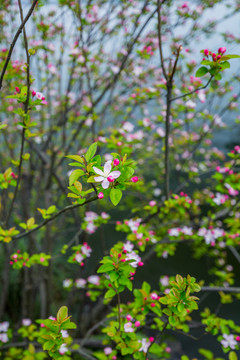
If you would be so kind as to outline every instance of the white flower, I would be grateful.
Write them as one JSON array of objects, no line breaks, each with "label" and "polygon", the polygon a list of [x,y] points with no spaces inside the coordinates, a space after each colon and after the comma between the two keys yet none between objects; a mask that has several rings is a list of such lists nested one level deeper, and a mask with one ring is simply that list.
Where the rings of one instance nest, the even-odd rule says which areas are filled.
[{"label": "white flower", "polygon": [[126,252],[131,252],[133,250],[134,246],[130,241],[127,241],[126,244],[123,245],[123,250],[128,251]]},{"label": "white flower", "polygon": [[181,231],[186,235],[193,235],[192,228],[190,227],[184,226]]},{"label": "white flower", "polygon": [[90,283],[98,286],[100,283],[100,277],[96,275],[93,275],[88,277],[88,282]]},{"label": "white flower", "polygon": [[7,332],[9,326],[9,322],[5,322],[7,321],[0,323],[0,332]]},{"label": "white flower", "polygon": [[177,228],[171,228],[173,229],[169,229],[168,232],[170,236],[179,236],[180,230]]},{"label": "white flower", "polygon": [[133,323],[129,322],[125,324],[124,325],[124,331],[127,332],[134,332],[134,329],[132,328],[132,324]]},{"label": "white flower", "polygon": [[70,279],[65,279],[63,282],[63,287],[66,288],[70,287],[72,284],[72,280]]},{"label": "white flower", "polygon": [[8,335],[6,333],[2,333],[1,335],[0,333],[0,342],[4,343],[8,342]]},{"label": "white flower", "polygon": [[121,174],[121,172],[119,171],[112,171],[111,173],[112,164],[111,166],[112,161],[110,160],[106,162],[104,166],[104,171],[101,170],[95,167],[93,167],[93,171],[94,170],[96,174],[101,175],[93,178],[97,182],[102,182],[102,186],[105,190],[106,189],[109,187],[109,183],[114,181],[114,179],[118,178]]},{"label": "white flower", "polygon": [[150,341],[146,341],[148,340],[145,338],[141,339],[143,340],[138,340],[138,342],[140,342],[142,346],[141,347],[139,350],[140,351],[144,351],[142,352],[147,353],[148,349],[150,345]]},{"label": "white flower", "polygon": [[227,334],[223,334],[223,338],[225,338],[221,340],[221,343],[224,348],[230,347],[231,349],[235,349],[236,345],[237,345],[237,341],[235,340],[233,335],[232,334],[228,335]]},{"label": "white flower", "polygon": [[76,279],[75,284],[76,287],[79,288],[84,288],[86,284],[87,281],[85,279],[79,278],[80,279]]},{"label": "white flower", "polygon": [[81,254],[76,254],[75,259],[78,263],[81,263],[84,258]]},{"label": "white flower", "polygon": [[30,323],[32,323],[30,319],[22,319],[22,325],[24,326],[28,326],[32,324]]},{"label": "white flower", "polygon": [[112,352],[113,351],[111,347],[105,347],[104,350],[105,355],[110,355]]},{"label": "white flower", "polygon": [[59,353],[62,355],[68,351],[68,347],[67,349],[66,344],[62,344],[59,350]]},{"label": "white flower", "polygon": [[123,125],[122,129],[123,127],[123,131],[124,130],[127,132],[132,132],[134,128],[134,125],[133,124],[129,122],[125,122]]},{"label": "white flower", "polygon": [[137,231],[141,221],[141,219],[134,220],[130,219],[127,224],[130,228],[132,232]]},{"label": "white flower", "polygon": [[85,217],[84,220],[88,222],[92,222],[94,220],[98,218],[98,214],[96,214],[96,213],[92,211],[89,211],[85,213]]},{"label": "white flower", "polygon": [[168,276],[164,276],[160,278],[160,282],[162,285],[163,286],[168,286],[169,284],[169,277]]},{"label": "white flower", "polygon": [[98,226],[96,226],[91,222],[89,222],[85,230],[87,233],[92,234],[96,231],[97,227]]},{"label": "white flower", "polygon": [[90,257],[92,250],[90,246],[86,244],[84,244],[81,249],[82,254],[87,255],[85,256]]},{"label": "white flower", "polygon": [[129,253],[126,256],[126,260],[134,260],[134,261],[130,263],[132,267],[136,268],[138,265],[138,264],[141,260],[140,256],[139,256],[133,251]]},{"label": "white flower", "polygon": [[63,338],[67,338],[69,335],[67,331],[68,330],[61,330],[61,333]]}]

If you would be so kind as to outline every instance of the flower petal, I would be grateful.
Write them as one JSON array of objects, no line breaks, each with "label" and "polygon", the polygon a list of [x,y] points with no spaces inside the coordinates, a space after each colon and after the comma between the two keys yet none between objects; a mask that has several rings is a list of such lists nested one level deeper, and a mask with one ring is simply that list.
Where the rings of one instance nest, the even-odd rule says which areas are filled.
[{"label": "flower petal", "polygon": [[94,177],[94,179],[96,182],[100,182],[104,180],[105,178],[102,176],[97,176],[99,177]]},{"label": "flower petal", "polygon": [[109,174],[111,170],[112,166],[111,167],[112,160],[109,160],[105,163],[104,168],[104,175],[106,178]]},{"label": "flower petal", "polygon": [[104,175],[103,171],[93,166],[93,169],[95,173],[99,175],[104,176]]},{"label": "flower petal", "polygon": [[109,187],[109,183],[107,179],[105,178],[102,183],[102,187],[105,189],[107,189]]},{"label": "flower petal", "polygon": [[115,179],[119,177],[121,174],[121,172],[119,171],[113,171],[108,175],[111,176]]}]

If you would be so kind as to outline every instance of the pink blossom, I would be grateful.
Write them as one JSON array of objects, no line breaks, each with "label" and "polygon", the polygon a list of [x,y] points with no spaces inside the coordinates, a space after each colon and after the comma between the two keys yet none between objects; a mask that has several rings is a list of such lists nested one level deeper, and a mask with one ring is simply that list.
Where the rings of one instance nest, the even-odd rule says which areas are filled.
[{"label": "pink blossom", "polygon": [[156,201],[153,200],[149,202],[149,205],[152,207],[156,205]]},{"label": "pink blossom", "polygon": [[158,299],[158,295],[155,293],[151,293],[150,297],[151,297],[152,300],[154,300]]}]

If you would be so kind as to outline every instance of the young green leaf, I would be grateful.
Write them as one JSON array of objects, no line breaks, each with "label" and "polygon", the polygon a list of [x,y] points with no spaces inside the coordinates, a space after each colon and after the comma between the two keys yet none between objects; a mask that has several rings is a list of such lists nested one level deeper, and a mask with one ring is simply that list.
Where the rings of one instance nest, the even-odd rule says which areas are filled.
[{"label": "young green leaf", "polygon": [[96,142],[92,144],[89,148],[86,154],[85,153],[85,158],[88,163],[91,160],[95,154],[97,150],[97,144]]},{"label": "young green leaf", "polygon": [[205,75],[207,72],[208,74],[208,69],[205,67],[203,66],[199,68],[196,72],[195,76],[197,77],[201,77]]},{"label": "young green leaf", "polygon": [[122,191],[120,189],[116,189],[112,188],[110,192],[110,199],[113,205],[116,206],[120,201],[122,197]]}]

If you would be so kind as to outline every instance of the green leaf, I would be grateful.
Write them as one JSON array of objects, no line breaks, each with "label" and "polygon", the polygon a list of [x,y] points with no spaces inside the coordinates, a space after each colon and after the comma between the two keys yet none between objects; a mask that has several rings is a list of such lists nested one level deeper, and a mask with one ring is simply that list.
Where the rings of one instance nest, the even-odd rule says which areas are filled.
[{"label": "green leaf", "polygon": [[221,57],[221,60],[226,60],[234,58],[240,58],[240,55],[233,55],[227,54],[229,55],[225,55]]},{"label": "green leaf", "polygon": [[97,150],[97,142],[96,142],[92,144],[89,148],[85,156],[86,161],[89,162],[95,154]]},{"label": "green leaf", "polygon": [[222,70],[228,68],[230,68],[230,63],[227,61],[225,61],[221,63],[221,66]]},{"label": "green leaf", "polygon": [[229,360],[238,360],[238,358],[235,352],[233,351],[232,350],[229,354]]},{"label": "green leaf", "polygon": [[201,349],[198,350],[200,354],[206,357],[206,359],[210,359],[209,360],[213,359],[213,353],[211,351],[204,349],[199,348]]},{"label": "green leaf", "polygon": [[97,273],[102,273],[110,271],[114,269],[114,265],[112,264],[105,264],[103,265],[98,269]]},{"label": "green leaf", "polygon": [[66,157],[74,160],[80,163],[83,163],[83,158],[81,156],[77,155],[70,155],[66,156]]},{"label": "green leaf", "polygon": [[120,189],[116,189],[112,188],[110,192],[110,199],[113,205],[116,206],[120,201],[122,197],[122,191]]},{"label": "green leaf", "polygon": [[68,317],[68,308],[66,306],[62,306],[59,310],[57,314],[57,320],[58,322],[62,322],[64,319]]},{"label": "green leaf", "polygon": [[80,176],[86,175],[86,174],[83,170],[79,169],[78,169],[76,170],[75,170],[70,174],[69,179],[69,183],[70,187]]},{"label": "green leaf", "polygon": [[0,129],[3,129],[7,127],[7,124],[0,124]]},{"label": "green leaf", "polygon": [[61,325],[61,330],[63,330],[76,329],[77,327],[77,325],[75,323],[71,322],[66,322]]},{"label": "green leaf", "polygon": [[48,341],[44,343],[43,346],[43,350],[50,350],[54,347],[55,343],[52,341]]},{"label": "green leaf", "polygon": [[116,294],[115,290],[111,289],[109,289],[106,293],[104,297],[105,298],[111,298],[115,296]]},{"label": "green leaf", "polygon": [[118,179],[119,182],[122,182],[131,178],[134,173],[134,169],[130,167],[126,166],[127,167],[123,167],[121,170],[121,175]]},{"label": "green leaf", "polygon": [[201,77],[208,73],[208,69],[205,67],[203,66],[199,68],[196,72],[195,76],[197,77]]},{"label": "green leaf", "polygon": [[215,75],[215,79],[217,80],[221,80],[222,78],[222,77],[219,73]]},{"label": "green leaf", "polygon": [[56,207],[57,206],[54,205],[50,206],[47,210],[47,214],[51,214],[55,212],[56,211]]}]

